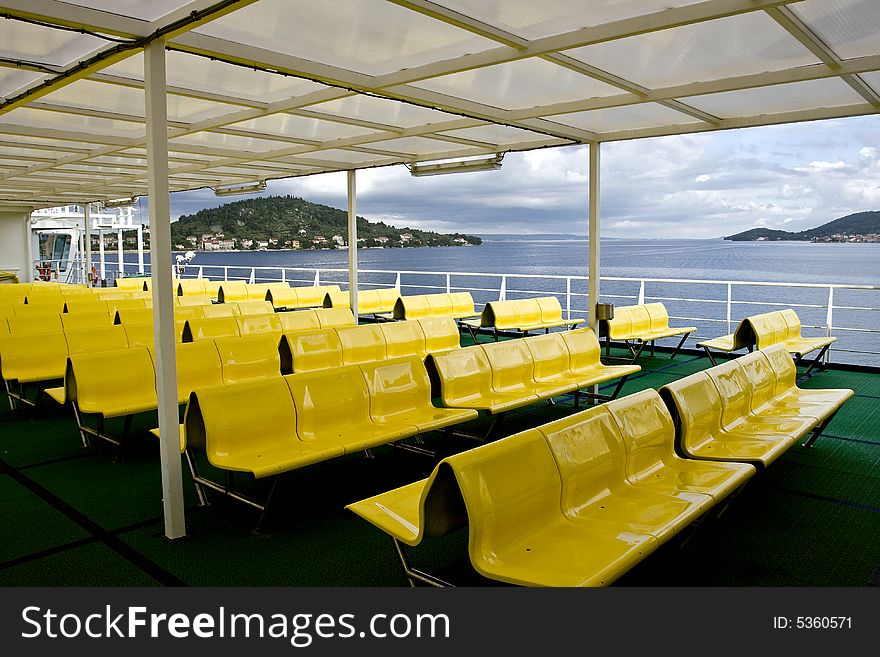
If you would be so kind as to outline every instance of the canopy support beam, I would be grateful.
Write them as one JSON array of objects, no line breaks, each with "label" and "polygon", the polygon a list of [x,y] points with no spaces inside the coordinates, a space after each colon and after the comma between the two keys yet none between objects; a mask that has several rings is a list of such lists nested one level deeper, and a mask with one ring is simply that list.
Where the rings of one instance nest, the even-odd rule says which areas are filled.
[{"label": "canopy support beam", "polygon": [[357,245],[358,241],[356,209],[356,170],[348,170],[347,175],[348,219],[348,258],[350,307],[354,317],[354,323],[358,324],[358,274]]},{"label": "canopy support beam", "polygon": [[600,142],[592,142],[589,146],[589,249],[588,276],[588,323],[598,337],[599,333],[599,324],[597,316],[597,305],[599,301],[599,281],[600,271],[599,267],[600,249],[600,216],[599,212],[600,204]]},{"label": "canopy support beam", "polygon": [[170,223],[170,193],[168,171],[165,41],[161,38],[153,41],[144,48],[146,91],[147,144],[149,211],[151,238],[151,284],[154,314],[154,336],[160,442],[161,473],[165,536],[171,540],[183,538],[186,534],[179,435],[175,326],[173,311]]}]

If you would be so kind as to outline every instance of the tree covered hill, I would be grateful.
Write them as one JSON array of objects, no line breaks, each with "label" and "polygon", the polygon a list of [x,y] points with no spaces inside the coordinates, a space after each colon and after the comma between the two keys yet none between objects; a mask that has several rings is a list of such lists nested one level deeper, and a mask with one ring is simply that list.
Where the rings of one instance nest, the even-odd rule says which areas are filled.
[{"label": "tree covered hill", "polygon": [[880,234],[880,211],[866,211],[845,216],[809,230],[797,232],[792,232],[762,228],[751,229],[731,236],[724,237],[725,240],[740,241],[752,241],[760,239],[769,240],[798,241],[829,241],[836,238],[840,239],[857,237],[872,238],[868,241],[877,241],[876,237]]},{"label": "tree covered hill", "polygon": [[[301,198],[287,195],[250,198],[199,211],[194,214],[182,216],[171,225],[172,246],[176,249],[202,248],[206,250],[231,249],[286,248],[316,249],[345,247],[347,243],[347,213],[339,209],[307,201]],[[396,247],[476,245],[482,243],[479,237],[457,233],[446,234],[407,228],[396,228],[381,222],[370,222],[359,216],[356,220],[360,247]]]}]

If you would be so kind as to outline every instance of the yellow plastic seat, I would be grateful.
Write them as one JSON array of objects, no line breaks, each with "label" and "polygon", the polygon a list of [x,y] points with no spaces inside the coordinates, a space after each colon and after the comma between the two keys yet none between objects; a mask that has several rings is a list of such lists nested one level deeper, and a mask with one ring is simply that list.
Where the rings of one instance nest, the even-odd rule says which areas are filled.
[{"label": "yellow plastic seat", "polygon": [[270,305],[274,306],[268,293],[271,291],[278,291],[283,294],[286,290],[291,289],[290,285],[285,282],[272,282],[270,283],[259,283],[247,284],[248,301],[269,301]]},{"label": "yellow plastic seat", "polygon": [[560,333],[549,333],[525,338],[522,341],[530,353],[533,365],[532,377],[536,385],[552,391],[552,397],[584,387],[580,382],[582,377],[574,375],[569,368],[570,358],[568,349]]},{"label": "yellow plastic seat", "polygon": [[575,326],[586,321],[582,319],[563,319],[563,313],[559,299],[555,296],[545,296],[536,299],[541,310],[541,322],[544,326],[555,327],[560,327],[564,326],[571,327]]},{"label": "yellow plastic seat", "polygon": [[68,330],[93,328],[97,328],[112,325],[113,319],[106,310],[105,311],[65,313],[60,316],[63,329]]},{"label": "yellow plastic seat", "polygon": [[61,320],[60,313],[48,312],[44,314],[35,312],[27,314],[6,317],[10,335],[31,335],[60,332],[63,330],[63,325]]},{"label": "yellow plastic seat", "polygon": [[780,316],[785,323],[787,329],[784,340],[784,344],[788,352],[799,358],[816,350],[821,349],[825,349],[838,339],[832,336],[812,337],[806,337],[801,334],[801,324],[796,312],[792,309],[785,309],[778,312]]},{"label": "yellow plastic seat", "polygon": [[247,284],[244,280],[235,280],[233,281],[225,281],[219,286],[218,290],[217,299],[220,304],[233,302],[248,301]]},{"label": "yellow plastic seat", "polygon": [[498,330],[514,330],[519,328],[520,318],[520,314],[517,310],[516,305],[511,301],[494,301],[486,304],[481,314],[481,326],[494,328]]},{"label": "yellow plastic seat", "polygon": [[251,335],[238,338],[215,338],[214,343],[219,354],[219,361],[222,371],[222,382],[227,384],[282,375],[281,370],[279,351],[279,339],[271,335]]},{"label": "yellow plastic seat", "polygon": [[227,317],[231,317],[239,315],[238,305],[234,302],[229,303],[207,305],[202,307],[202,315],[204,318]]},{"label": "yellow plastic seat", "polygon": [[431,316],[431,308],[428,301],[428,295],[406,295],[398,298],[392,311],[392,315],[394,319],[403,320],[409,320],[418,319]]},{"label": "yellow plastic seat", "polygon": [[114,278],[114,287],[122,290],[141,291],[145,290],[145,281],[149,278],[139,277],[131,277],[127,278]]},{"label": "yellow plastic seat", "polygon": [[316,308],[325,307],[325,298],[328,293],[336,293],[341,291],[338,285],[332,285],[306,286],[296,288],[297,304],[297,308]]},{"label": "yellow plastic seat", "polygon": [[[127,323],[119,325],[123,330],[126,336],[129,347],[145,347],[152,348],[154,345],[154,327],[152,323]],[[176,342],[181,342],[180,336],[181,326],[180,331],[176,331]]]},{"label": "yellow plastic seat", "polygon": [[279,312],[277,315],[284,333],[291,333],[299,331],[304,331],[315,330],[321,327],[316,312],[310,309],[304,309],[295,311]]},{"label": "yellow plastic seat", "polygon": [[323,308],[350,308],[350,297],[349,292],[337,289],[335,290],[327,290],[323,298]]},{"label": "yellow plastic seat", "polygon": [[431,402],[431,384],[422,359],[417,356],[407,356],[399,358],[393,358],[375,363],[367,363],[359,365],[369,390],[370,414],[373,421],[380,424],[413,425],[420,434],[433,431],[478,417],[478,411],[470,409],[451,409],[434,407]]},{"label": "yellow plastic seat", "polygon": [[61,314],[64,312],[65,302],[63,297],[52,297],[28,303],[14,305],[14,311],[16,316],[43,316],[51,314]]},{"label": "yellow plastic seat", "polygon": [[461,339],[459,330],[455,320],[449,317],[427,317],[416,320],[423,332],[425,337],[425,348],[428,353],[437,353],[460,348],[461,344]]},{"label": "yellow plastic seat", "polygon": [[279,347],[282,373],[286,374],[298,372],[312,371],[342,366],[342,347],[335,329],[318,329],[316,330],[283,334]]},{"label": "yellow plastic seat", "polygon": [[64,334],[68,344],[68,355],[110,350],[120,350],[129,348],[129,342],[123,326],[113,325],[109,324],[103,327],[66,330]]},{"label": "yellow plastic seat", "polygon": [[648,389],[607,403],[605,407],[613,419],[622,437],[627,453],[627,478],[632,484],[665,491],[690,491],[709,495],[718,503],[744,484],[757,471],[751,464],[701,461],[682,458],[675,453],[675,427],[670,412],[655,389]]},{"label": "yellow plastic seat", "polygon": [[263,300],[249,300],[245,301],[234,302],[240,316],[255,315],[273,315],[275,312],[270,302]]},{"label": "yellow plastic seat", "polygon": [[566,518],[560,511],[560,500],[565,498],[557,466],[541,433],[532,429],[493,443],[449,457],[439,467],[452,469],[466,508],[468,524],[468,550],[471,562],[477,572],[488,578],[517,585],[563,587],[608,585],[657,548],[657,541],[650,535],[614,530]]},{"label": "yellow plastic seat", "polygon": [[[223,384],[221,365],[217,349],[211,341],[201,341],[176,345],[176,363],[178,399],[179,405],[187,402],[191,393],[195,390]],[[152,359],[155,364],[155,350],[149,346],[149,351]]]},{"label": "yellow plastic seat", "polygon": [[267,289],[265,299],[268,300],[276,311],[283,310],[291,310],[304,307],[299,304],[298,288],[288,286],[285,288]]},{"label": "yellow plastic seat", "polygon": [[313,311],[318,320],[320,328],[329,328],[353,326],[357,324],[350,308],[317,308]]},{"label": "yellow plastic seat", "polygon": [[81,412],[98,414],[106,418],[118,417],[156,409],[155,371],[149,351],[145,346],[127,349],[78,354],[69,357],[65,381],[67,399],[74,401]]},{"label": "yellow plastic seat", "polygon": [[478,315],[474,307],[474,301],[470,292],[458,292],[450,293],[449,297],[452,304],[452,318],[459,319],[474,317]]},{"label": "yellow plastic seat", "polygon": [[659,392],[676,419],[679,429],[679,448],[686,458],[720,461],[739,461],[760,464],[765,467],[774,461],[792,445],[790,436],[767,434],[761,435],[724,431],[721,426],[721,416],[722,402],[718,390],[707,373],[703,371],[682,378],[663,386]]},{"label": "yellow plastic seat", "polygon": [[344,365],[352,365],[381,360],[387,356],[387,349],[384,336],[378,325],[374,324],[365,325],[335,328],[342,348],[342,359]]},{"label": "yellow plastic seat", "polygon": [[774,401],[772,405],[789,409],[794,413],[814,416],[824,423],[837,412],[844,402],[854,395],[854,391],[850,389],[809,389],[799,388],[796,384],[796,368],[784,345],[775,345],[759,351],[767,360],[775,375]]},{"label": "yellow plastic seat", "polygon": [[357,452],[415,435],[418,431],[414,426],[391,423],[377,424],[371,420],[369,393],[362,372],[358,366],[343,366],[334,369],[290,374],[283,377],[289,386],[296,410],[297,434],[303,442],[316,445],[333,446],[342,446],[346,453]]},{"label": "yellow plastic seat", "polygon": [[[431,476],[347,505],[346,509],[360,516],[395,539],[411,546],[418,545],[423,537],[430,534],[429,529],[433,514],[426,511],[426,497],[435,490],[433,483],[438,471],[436,467],[432,472]],[[433,511],[441,513],[445,505],[436,503],[431,506]]]},{"label": "yellow plastic seat", "polygon": [[153,308],[129,308],[127,309],[119,309],[114,314],[114,323],[126,325],[129,324],[148,324],[152,325],[153,321]]},{"label": "yellow plastic seat", "polygon": [[236,317],[220,317],[187,319],[182,330],[182,342],[191,342],[199,340],[212,339],[223,337],[240,337],[240,329]]},{"label": "yellow plastic seat", "polygon": [[[194,305],[190,306],[176,306],[174,309],[174,313],[175,319],[180,319],[201,318],[205,316],[205,306],[201,305]],[[187,297],[177,297],[180,299],[184,299]]]},{"label": "yellow plastic seat", "polygon": [[440,397],[444,407],[455,408],[469,408],[493,414],[501,413],[538,400],[535,394],[523,395],[514,392],[500,393],[492,389],[492,370],[486,354],[479,345],[429,355],[426,359],[437,373],[440,385]]},{"label": "yellow plastic seat", "polygon": [[366,315],[375,314],[383,312],[387,312],[384,307],[383,302],[383,298],[379,290],[360,290],[358,293],[358,306],[357,310],[359,315]]},{"label": "yellow plastic seat", "polygon": [[453,302],[449,295],[444,293],[438,294],[430,294],[425,297],[428,303],[430,316],[439,317],[451,317],[453,313]]},{"label": "yellow plastic seat", "polygon": [[297,415],[286,381],[279,377],[199,389],[191,394],[186,410],[184,421],[187,449],[203,448],[210,463],[220,469],[251,473],[257,478],[275,475],[344,454],[344,449],[338,445],[321,445],[317,441],[305,442],[299,439],[296,431]]},{"label": "yellow plastic seat", "polygon": [[107,304],[111,314],[113,315],[120,310],[131,309],[138,309],[151,308],[152,304],[145,299],[141,298],[119,298],[108,300]]},{"label": "yellow plastic seat", "polygon": [[75,298],[67,298],[64,303],[63,310],[65,314],[102,312],[109,315],[110,311],[107,301],[101,299],[90,295],[79,295]]},{"label": "yellow plastic seat", "polygon": [[673,537],[714,504],[714,499],[708,494],[673,489],[668,491],[633,484],[627,477],[627,452],[616,424],[603,404],[539,427],[557,464],[562,484],[561,506],[563,514],[571,520],[590,524],[612,526],[619,531],[651,535],[662,543]]},{"label": "yellow plastic seat", "polygon": [[[781,402],[776,399],[777,376],[763,350],[759,350],[741,357],[736,361],[745,375],[751,387],[750,404],[750,409],[752,413],[760,417],[794,418],[815,423],[831,414],[832,409],[824,405],[815,405],[811,408],[797,404],[793,404]],[[784,346],[780,344],[765,349],[779,349],[785,351]]]},{"label": "yellow plastic seat", "polygon": [[67,340],[61,329],[53,332],[0,335],[0,374],[4,380],[25,383],[56,380],[64,378],[66,361],[68,354]]},{"label": "yellow plastic seat", "polygon": [[558,383],[537,383],[534,377],[534,364],[531,354],[523,341],[519,340],[506,341],[480,345],[486,355],[492,372],[491,385],[494,393],[518,395],[525,400],[547,399],[574,388],[570,381],[561,392]]},{"label": "yellow plastic seat", "polygon": [[250,335],[270,335],[276,338],[276,345],[283,331],[282,323],[276,314],[272,314],[254,315],[242,315],[234,318],[239,327],[239,332],[242,337]]},{"label": "yellow plastic seat", "polygon": [[201,297],[208,296],[205,284],[205,280],[200,278],[196,278],[192,279],[182,279],[178,280],[176,288],[176,294],[179,296],[190,296]]},{"label": "yellow plastic seat", "polygon": [[175,302],[176,310],[184,308],[194,307],[198,308],[199,307],[211,305],[213,302],[212,297],[205,295],[195,295],[191,296],[175,296]]},{"label": "yellow plastic seat", "polygon": [[386,344],[386,353],[388,358],[415,355],[422,359],[427,355],[424,332],[417,321],[403,321],[382,323],[378,325]]},{"label": "yellow plastic seat", "polygon": [[569,371],[578,378],[579,386],[583,388],[618,378],[626,377],[641,370],[639,365],[604,365],[600,360],[601,348],[595,334],[589,327],[563,332],[559,334],[569,353]]}]

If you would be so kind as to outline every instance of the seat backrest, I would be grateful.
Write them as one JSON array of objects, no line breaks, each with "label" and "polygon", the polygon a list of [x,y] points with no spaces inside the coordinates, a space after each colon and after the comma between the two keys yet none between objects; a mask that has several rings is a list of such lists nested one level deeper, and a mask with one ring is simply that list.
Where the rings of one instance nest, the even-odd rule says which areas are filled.
[{"label": "seat backrest", "polygon": [[497,392],[504,393],[529,394],[534,385],[534,364],[530,353],[523,340],[509,340],[501,342],[490,343],[479,345],[486,355],[492,371],[492,389]]},{"label": "seat backrest", "polygon": [[417,320],[425,336],[425,348],[427,353],[435,353],[452,349],[458,349],[461,345],[461,339],[459,330],[455,320],[450,317],[426,317]]},{"label": "seat backrest", "polygon": [[320,328],[320,324],[315,310],[311,309],[300,310],[276,313],[281,324],[283,332],[292,332],[314,330]]},{"label": "seat backrest", "polygon": [[124,328],[120,325],[113,325],[109,324],[103,327],[66,330],[65,335],[68,345],[68,351],[69,355],[102,351],[127,349],[130,345]]},{"label": "seat backrest", "polygon": [[253,315],[259,315],[274,314],[275,311],[270,302],[263,300],[249,300],[245,301],[234,302],[238,311],[238,315],[244,316]]},{"label": "seat backrest", "polygon": [[671,414],[656,390],[648,389],[607,402],[605,406],[615,422],[621,436],[627,455],[627,476],[630,481],[635,482],[650,476],[656,470],[674,460],[675,438],[675,428]]},{"label": "seat backrest", "polygon": [[[137,324],[126,324],[118,325],[124,330],[128,343],[128,347],[140,346],[144,346],[152,348],[154,345],[154,328],[153,324],[135,323]],[[175,342],[181,343],[181,334],[185,320],[176,320],[175,329]]]},{"label": "seat backrest", "polygon": [[393,312],[394,318],[400,320],[412,320],[430,316],[431,312],[430,306],[428,300],[428,295],[407,295],[399,297],[395,304]]},{"label": "seat backrest", "polygon": [[113,321],[107,312],[95,311],[97,312],[86,312],[64,313],[60,315],[61,320],[64,330],[95,328],[112,325]]},{"label": "seat backrest", "polygon": [[152,358],[147,347],[136,347],[123,349],[80,353],[68,357],[68,369],[65,375],[65,392],[67,400],[75,400],[82,411],[88,413],[104,412],[106,408],[116,405],[116,401],[121,397],[128,399],[136,398],[141,402],[156,401],[155,372]]},{"label": "seat backrest", "polygon": [[480,345],[472,346],[438,353],[430,354],[427,359],[438,376],[440,385],[440,395],[444,406],[453,407],[470,398],[488,398],[491,394],[491,382],[492,370],[487,357]]},{"label": "seat backrest", "polygon": [[9,329],[9,333],[13,335],[33,335],[47,333],[61,332],[63,329],[60,313],[49,313],[45,314],[35,313],[34,314],[16,315],[7,317],[7,321]]},{"label": "seat backrest", "polygon": [[226,384],[281,375],[279,348],[280,337],[268,334],[227,338],[217,338],[213,341],[219,356],[219,361],[221,368],[222,382]]},{"label": "seat backrest", "polygon": [[773,340],[772,344],[783,342],[787,339],[789,328],[784,317],[780,311],[775,311],[768,314],[768,323],[773,332]]},{"label": "seat backrest", "polygon": [[613,318],[607,320],[608,336],[612,339],[628,339],[632,334],[632,310],[633,306],[622,306],[614,308]]},{"label": "seat backrest", "polygon": [[397,299],[400,298],[400,290],[396,288],[382,288],[377,290],[379,310],[375,312],[388,313],[393,312]]},{"label": "seat backrest", "polygon": [[720,428],[722,405],[719,391],[705,370],[682,378],[661,387],[659,393],[666,404],[677,424],[677,439],[687,453],[718,433]]},{"label": "seat backrest", "polygon": [[423,361],[419,356],[405,356],[398,358],[390,358],[383,361],[359,365],[368,388],[371,416],[375,418],[387,417],[395,414],[432,408],[431,399],[431,387],[429,377]]},{"label": "seat backrest", "polygon": [[285,333],[282,337],[279,349],[281,361],[281,372],[286,374],[298,372],[319,370],[342,366],[342,347],[335,329],[318,329],[311,331],[306,331],[289,334]]},{"label": "seat backrest", "polygon": [[320,328],[330,328],[352,326],[356,325],[354,317],[350,308],[346,307],[340,308],[319,308],[313,309],[318,320]]},{"label": "seat backrest", "polygon": [[302,307],[299,301],[298,289],[303,289],[288,286],[285,288],[271,288],[267,289],[265,299],[269,301],[276,310],[282,308],[298,308]]},{"label": "seat backrest", "polygon": [[496,561],[514,545],[521,545],[524,538],[539,535],[549,525],[560,517],[561,481],[555,462],[540,431],[531,429],[446,458],[438,467],[451,469],[459,486],[468,516],[470,558],[475,568],[491,570]]},{"label": "seat backrest", "polygon": [[377,325],[385,338],[387,358],[392,358],[415,355],[422,359],[427,355],[424,333],[419,323],[413,319],[393,322],[385,322]]},{"label": "seat backrest", "polygon": [[0,373],[4,379],[10,380],[14,379],[25,380],[30,378],[29,374],[38,372],[47,374],[53,378],[63,377],[68,350],[65,334],[60,330],[56,331],[44,333],[0,334]]},{"label": "seat backrest", "polygon": [[16,315],[37,315],[60,314],[64,312],[66,302],[64,297],[58,296],[52,296],[47,298],[39,298],[28,303],[20,304],[15,304],[14,310]]},{"label": "seat backrest", "polygon": [[231,317],[239,315],[239,312],[237,302],[229,302],[231,303],[217,304],[202,307],[202,315],[204,318],[227,317]]},{"label": "seat backrest", "polygon": [[79,295],[75,297],[65,299],[63,310],[67,314],[103,312],[108,315],[110,313],[107,301],[101,299],[90,295]]},{"label": "seat backrest", "polygon": [[127,278],[114,278],[114,286],[121,289],[140,291],[144,291],[144,283],[146,279],[142,277],[131,277]]},{"label": "seat backrest", "polygon": [[350,308],[350,296],[349,291],[338,290],[329,290],[325,292],[323,299],[323,308]]},{"label": "seat backrest", "polygon": [[763,352],[759,350],[740,357],[737,360],[751,387],[751,410],[756,411],[775,397],[776,391],[776,375]]},{"label": "seat backrest", "polygon": [[242,337],[249,335],[271,335],[279,339],[283,331],[282,323],[277,314],[250,315],[244,315],[233,318],[237,323],[239,328],[239,332]]},{"label": "seat backrest", "polygon": [[244,301],[248,301],[247,288],[247,283],[242,280],[235,280],[233,281],[225,281],[219,286],[217,299],[219,304],[226,303]]},{"label": "seat backrest", "polygon": [[668,313],[663,303],[659,302],[644,304],[645,308],[650,318],[649,327],[652,330],[661,330],[669,328],[669,318]]},{"label": "seat backrest", "polygon": [[290,374],[283,377],[289,387],[296,409],[297,421],[296,430],[299,438],[305,442],[316,441],[337,445],[357,439],[358,425],[371,424],[368,389],[359,366],[353,365],[326,370]]},{"label": "seat backrest", "polygon": [[277,291],[282,294],[292,287],[286,282],[272,282],[270,283],[261,283],[247,284],[248,301],[268,301],[272,306],[270,291]]},{"label": "seat backrest", "polygon": [[339,337],[339,341],[342,347],[342,357],[344,365],[353,365],[366,362],[381,360],[386,357],[387,351],[385,339],[379,326],[375,324],[368,324],[360,326],[340,327],[334,329]]},{"label": "seat backrest", "polygon": [[750,414],[751,410],[751,385],[742,368],[736,360],[732,360],[718,364],[706,371],[718,390],[721,400],[722,409],[721,418],[721,425],[726,428],[733,425]]},{"label": "seat backrest", "polygon": [[578,373],[595,368],[600,365],[601,347],[595,334],[591,328],[586,327],[560,333],[562,340],[567,348],[569,353],[571,371]]},{"label": "seat backrest", "polygon": [[328,292],[336,293],[340,291],[339,285],[327,285],[325,286],[305,286],[296,288],[297,298],[297,307],[303,308],[310,307],[323,307],[325,296]]},{"label": "seat backrest", "polygon": [[196,279],[180,279],[177,284],[177,288],[176,292],[178,296],[204,296],[208,294],[206,290],[204,279],[194,278]]},{"label": "seat backrest", "polygon": [[131,308],[127,309],[123,308],[114,312],[114,324],[121,324],[125,325],[132,324],[153,324],[153,308]]},{"label": "seat backrest", "polygon": [[358,306],[357,310],[359,315],[365,315],[383,312],[382,299],[378,290],[360,290],[358,293]]},{"label": "seat backrest", "polygon": [[[175,319],[201,318],[205,316],[205,306],[201,305],[192,305],[190,306],[178,306],[174,308],[174,313]],[[186,297],[178,297],[182,299]]]},{"label": "seat backrest", "polygon": [[801,322],[795,310],[789,308],[779,311],[779,313],[786,325],[786,334],[784,339],[797,339],[801,337]]},{"label": "seat backrest", "polygon": [[254,453],[271,446],[296,443],[296,411],[286,382],[280,377],[198,389],[191,394],[187,406],[184,420],[187,445],[191,447],[204,447],[210,462],[227,464],[229,455]]},{"label": "seat backrest", "polygon": [[797,369],[791,356],[782,344],[768,346],[760,350],[764,355],[774,372],[776,381],[774,395],[779,396],[796,387]]},{"label": "seat backrest", "polygon": [[630,331],[633,336],[643,335],[649,332],[651,328],[651,318],[645,305],[643,304],[630,307]]},{"label": "seat backrest", "polygon": [[518,318],[517,327],[526,327],[541,324],[542,320],[542,309],[537,298],[528,298],[526,299],[520,299],[515,301]]},{"label": "seat backrest", "polygon": [[615,423],[606,409],[601,405],[544,425],[539,428],[549,447],[558,468],[561,482],[560,508],[565,517],[574,518],[585,505],[608,496],[613,489],[625,482],[626,456],[625,449]]},{"label": "seat backrest", "polygon": [[428,304],[430,315],[439,317],[452,316],[453,310],[453,305],[452,300],[448,294],[444,293],[440,293],[436,294],[430,294],[425,296]]},{"label": "seat backrest", "polygon": [[756,315],[747,317],[744,321],[748,321],[751,326],[757,348],[763,348],[769,346],[778,342],[776,329],[770,320],[773,313],[763,313]]},{"label": "seat backrest", "polygon": [[458,318],[471,317],[477,314],[474,307],[474,301],[470,292],[465,291],[461,292],[456,292],[448,294],[452,304],[452,311],[453,317]]},{"label": "seat backrest", "polygon": [[196,295],[198,296],[175,296],[175,311],[185,308],[198,308],[212,304],[212,299],[208,296]]},{"label": "seat backrest", "polygon": [[560,322],[562,319],[562,309],[559,300],[555,295],[536,298],[541,311],[541,321],[547,323]]},{"label": "seat backrest", "polygon": [[[192,391],[223,384],[221,366],[217,351],[211,341],[205,340],[196,342],[177,345],[176,350],[177,383],[179,403],[186,403]],[[151,348],[150,352],[155,364],[155,352]]]},{"label": "seat backrest", "polygon": [[569,352],[562,338],[562,333],[556,332],[522,338],[531,355],[534,366],[534,379],[539,382],[559,381],[560,375],[564,376],[569,374]]},{"label": "seat backrest", "polygon": [[752,325],[747,317],[739,322],[733,333],[733,343],[732,350],[735,351],[756,345],[756,336]]},{"label": "seat backrest", "polygon": [[518,328],[519,323],[519,315],[517,307],[513,301],[493,301],[486,304],[481,315],[481,326],[494,327],[501,330]]},{"label": "seat backrest", "polygon": [[191,342],[199,340],[210,339],[221,337],[240,337],[240,329],[235,317],[224,317],[198,318],[186,320],[182,334],[182,342]]},{"label": "seat backrest", "polygon": [[115,313],[120,310],[129,309],[138,309],[151,308],[152,304],[145,299],[141,298],[119,298],[108,300],[107,304],[111,314],[115,316]]}]

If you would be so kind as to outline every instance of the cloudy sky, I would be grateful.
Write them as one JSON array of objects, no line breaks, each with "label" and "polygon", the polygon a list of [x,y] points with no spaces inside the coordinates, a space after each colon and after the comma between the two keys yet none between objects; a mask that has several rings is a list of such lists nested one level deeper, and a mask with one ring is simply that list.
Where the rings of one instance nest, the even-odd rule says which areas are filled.
[{"label": "cloudy sky", "polygon": [[[609,237],[672,237],[715,238],[759,226],[794,231],[805,230],[856,211],[880,210],[880,116],[867,117],[612,143],[602,146],[602,235]],[[588,149],[578,146],[506,154],[501,170],[415,178],[402,165],[358,172],[357,214],[401,227],[479,234],[502,233],[587,233]],[[289,194],[340,208],[346,208],[346,174],[328,174],[268,183],[267,196]],[[247,197],[215,197],[210,189],[172,194],[172,219],[199,209]]]}]

